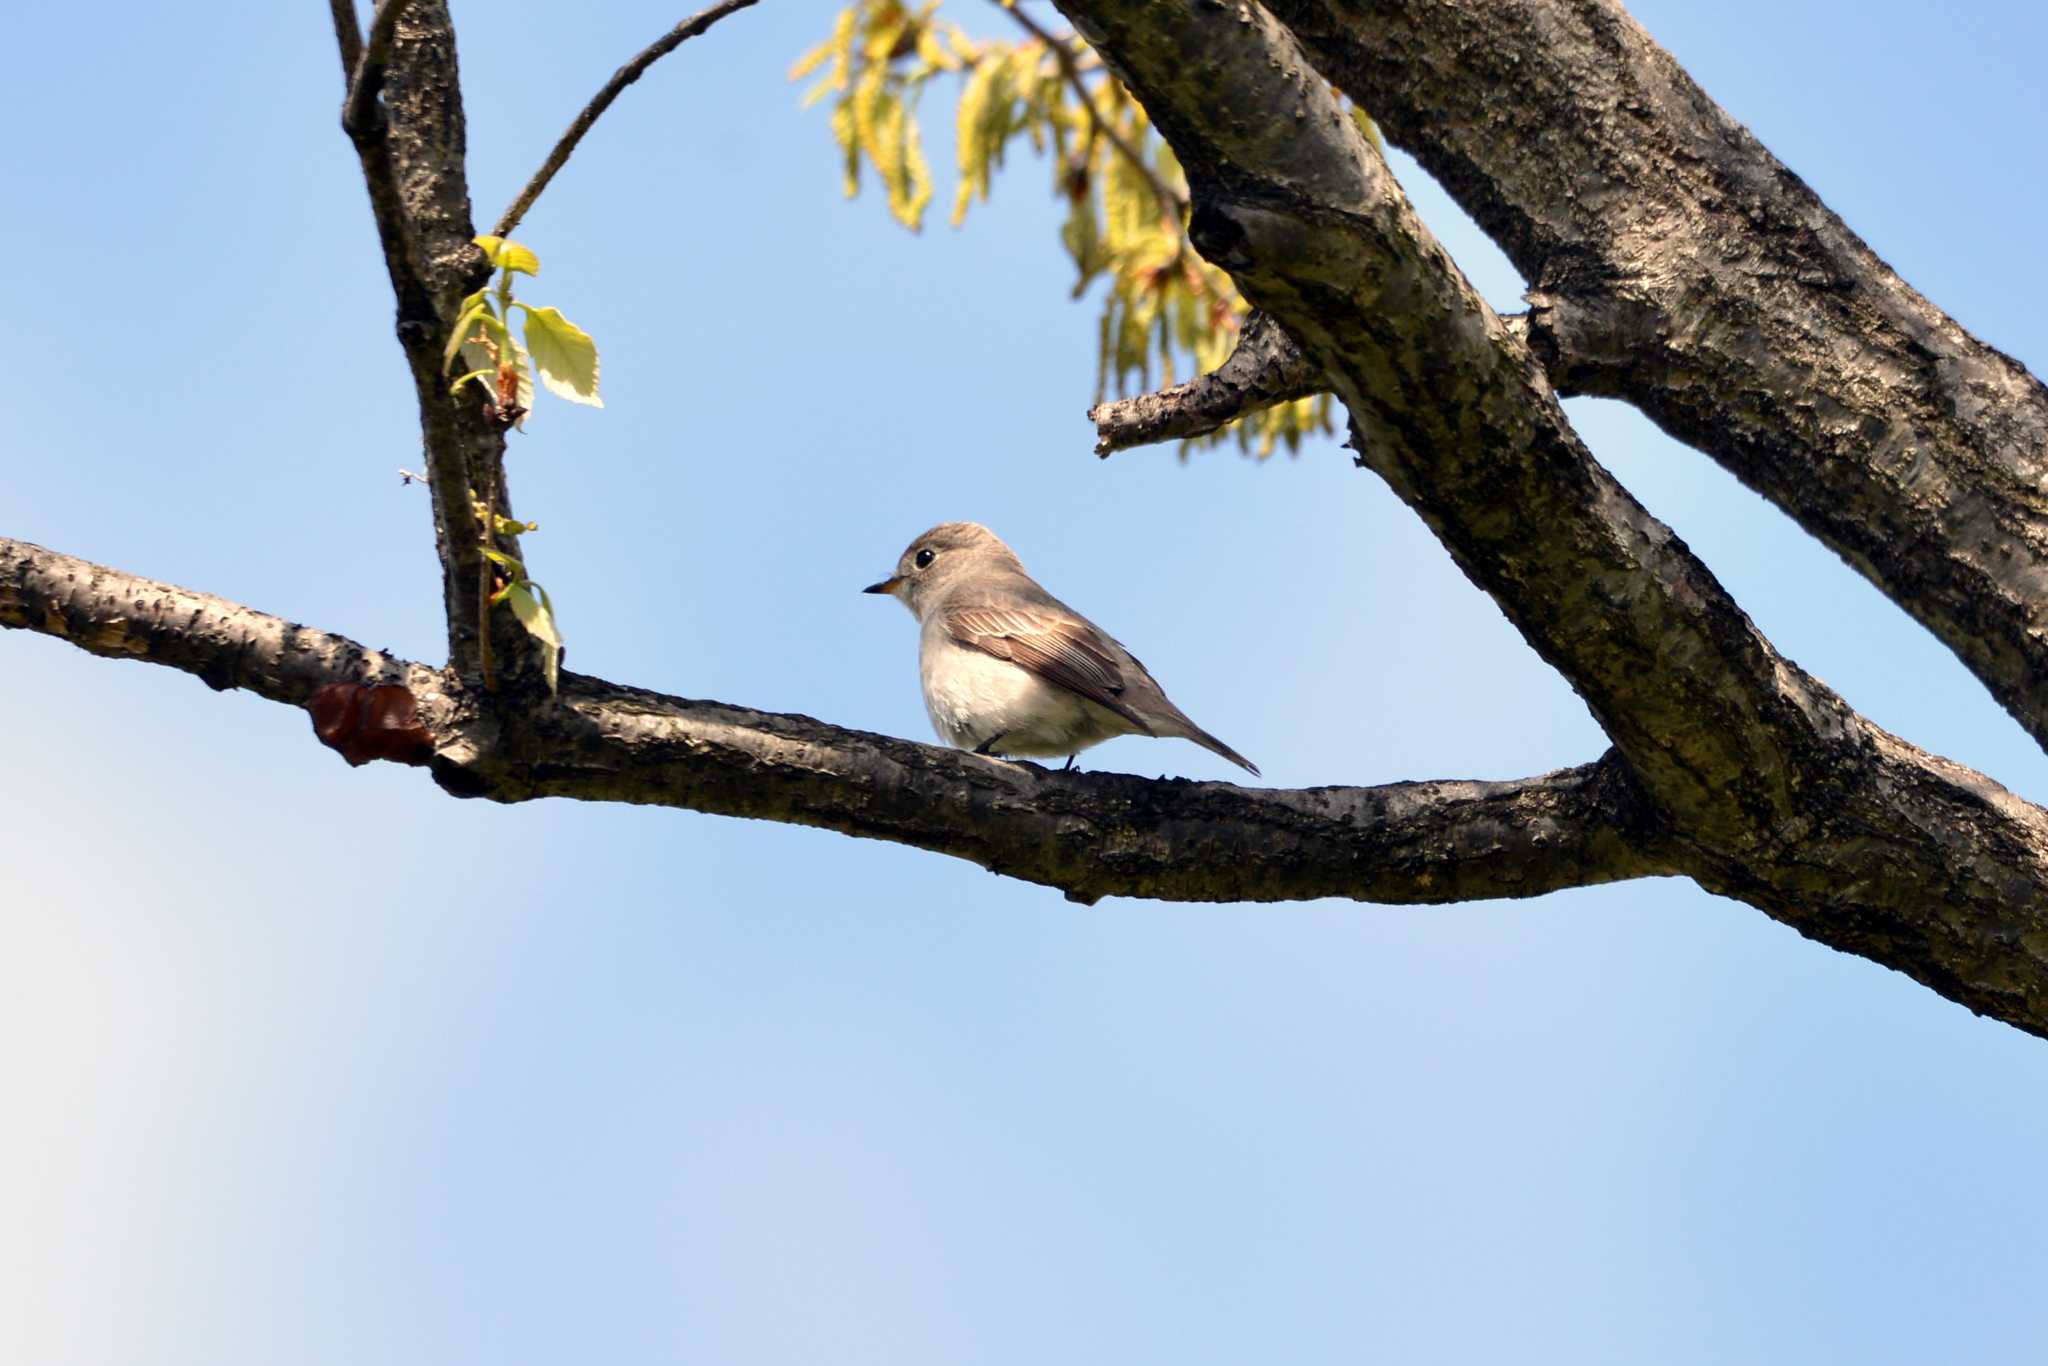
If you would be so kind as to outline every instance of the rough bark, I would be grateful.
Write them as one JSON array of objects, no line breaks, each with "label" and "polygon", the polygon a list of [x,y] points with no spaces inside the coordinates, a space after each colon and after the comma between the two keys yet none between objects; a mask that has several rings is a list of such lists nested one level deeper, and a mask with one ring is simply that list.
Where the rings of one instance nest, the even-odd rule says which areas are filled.
[{"label": "rough bark", "polygon": [[547,796],[658,805],[808,825],[930,849],[1091,902],[1108,895],[1228,902],[1339,896],[1368,901],[1425,903],[1537,895],[1550,890],[1678,871],[1654,814],[1614,758],[1517,782],[1432,782],[1283,791],[1081,772],[1064,773],[715,702],[684,700],[567,673],[556,701],[508,709],[443,673],[221,599],[113,570],[28,544],[0,539],[0,625],[52,634],[98,655],[161,664],[290,705],[304,705],[326,683],[394,683],[408,686],[435,741],[434,776],[451,793],[513,803]]},{"label": "rough bark", "polygon": [[62,639],[94,655],[162,665],[192,674],[215,690],[244,689],[271,701],[303,706],[321,685],[334,682],[397,683],[431,691],[437,674],[432,670],[361,646],[341,636],[309,628],[209,595],[134,576],[26,543],[0,538],[0,627],[32,630]]},{"label": "rough bark", "polygon": [[1699,88],[1614,0],[1274,0],[1270,7],[1302,41],[1317,70],[1369,108],[1389,139],[1415,156],[1500,245],[1531,285],[1531,340],[1561,391],[1625,398],[1677,438],[1707,453],[1798,521],[1947,644],[2039,742],[2048,740],[2048,390],[2019,364],[1975,338],[1908,286],[1799,179]]},{"label": "rough bark", "polygon": [[1167,389],[1095,405],[1087,414],[1099,431],[1095,452],[1102,457],[1136,445],[1203,435],[1251,412],[1322,391],[1327,386],[1316,367],[1269,317],[1255,312],[1246,319],[1236,347],[1217,370]]},{"label": "rough bark", "polygon": [[1337,389],[1361,432],[1360,453],[1429,524],[1467,574],[1497,600],[1531,645],[1571,681],[1617,746],[1663,801],[1707,815],[1731,832],[1753,823],[1747,809],[1782,819],[1793,815],[1784,781],[1780,715],[1826,727],[1847,709],[1777,657],[1707,570],[1589,456],[1524,345],[1509,334],[1410,210],[1382,161],[1269,15],[1202,5],[1072,4],[1065,8],[1146,106],[1188,173],[1196,204],[1190,235],[1208,258],[1229,270],[1248,299],[1282,324]]},{"label": "rough bark", "polygon": [[[434,512],[451,664],[461,673],[476,673],[483,659],[482,622],[491,620],[491,652],[503,673],[532,676],[538,663],[530,638],[505,613],[484,614],[479,591],[486,581],[485,526],[474,507],[487,493],[497,514],[513,515],[503,473],[504,433],[487,419],[471,388],[462,402],[451,396],[443,358],[461,299],[488,279],[488,265],[474,238],[465,166],[466,134],[453,27],[443,0],[386,0],[376,14],[390,32],[384,62],[361,72],[375,101],[352,82],[345,97],[344,128],[357,149],[397,306],[396,333],[413,378]],[[494,535],[497,548],[519,557],[517,536]]]},{"label": "rough bark", "polygon": [[1195,245],[1292,336],[1351,410],[1359,455],[1424,519],[1473,582],[1491,595],[1533,648],[1570,680],[1693,859],[1702,884],[1754,903],[1817,939],[1894,966],[1975,1007],[2041,1031],[2048,1002],[2048,813],[1867,723],[1830,690],[1778,655],[1697,559],[1623,490],[1578,441],[1527,342],[1482,301],[1408,207],[1380,157],[1338,105],[1293,38],[1269,13],[1248,6],[1060,0],[1062,7],[1143,103],[1190,177]]}]

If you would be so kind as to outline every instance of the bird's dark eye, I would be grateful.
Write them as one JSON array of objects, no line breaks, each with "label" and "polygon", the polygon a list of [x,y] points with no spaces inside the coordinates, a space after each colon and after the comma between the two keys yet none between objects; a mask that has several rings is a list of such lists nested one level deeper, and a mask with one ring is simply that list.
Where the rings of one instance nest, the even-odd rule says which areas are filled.
[{"label": "bird's dark eye", "polygon": [[930,548],[926,548],[918,551],[914,559],[915,567],[920,570],[929,566],[935,557],[935,551]]}]

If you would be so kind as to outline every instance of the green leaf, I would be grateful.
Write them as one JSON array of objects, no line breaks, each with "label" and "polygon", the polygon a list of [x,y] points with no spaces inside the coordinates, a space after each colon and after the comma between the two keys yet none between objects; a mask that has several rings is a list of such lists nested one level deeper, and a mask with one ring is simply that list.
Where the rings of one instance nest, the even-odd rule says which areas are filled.
[{"label": "green leaf", "polygon": [[529,580],[513,584],[505,599],[519,621],[542,646],[543,665],[550,693],[558,691],[559,662],[562,642],[545,591]]},{"label": "green leaf", "polygon": [[850,6],[837,16],[831,36],[825,42],[801,59],[790,74],[790,79],[797,80],[808,74],[829,57],[833,66],[803,97],[803,107],[808,108],[829,93],[845,89],[852,56],[852,49],[859,18],[858,7]]},{"label": "green leaf", "polygon": [[593,338],[552,307],[528,308],[525,330],[526,346],[546,388],[569,401],[602,408],[599,392],[599,357]]},{"label": "green leaf", "polygon": [[525,573],[523,562],[503,552],[486,549],[483,553],[487,559],[509,570],[518,578],[523,581]]},{"label": "green leaf", "polygon": [[534,364],[528,348],[506,328],[504,332],[504,341],[512,356],[515,367],[521,377],[519,403],[531,410],[533,391],[531,378]]},{"label": "green leaf", "polygon": [[485,252],[493,267],[534,275],[540,272],[540,264],[536,254],[523,245],[509,239],[486,235],[473,240]]},{"label": "green leaf", "polygon": [[855,121],[853,101],[849,98],[840,101],[831,112],[831,125],[834,136],[841,150],[843,167],[842,183],[845,196],[852,199],[859,193],[861,156]]},{"label": "green leaf", "polygon": [[452,348],[473,368],[496,367],[499,357],[477,339],[479,331],[491,341],[501,356],[509,347],[511,336],[502,319],[488,306],[464,315],[465,326],[455,332],[451,338]]},{"label": "green leaf", "polygon": [[922,215],[932,196],[932,180],[929,164],[922,148],[919,126],[906,110],[903,116],[903,135],[904,165],[901,194],[892,194],[892,208],[901,222],[914,231],[921,229]]},{"label": "green leaf", "polygon": [[835,54],[832,42],[828,40],[807,51],[792,65],[787,74],[787,79],[793,82],[801,80]]},{"label": "green leaf", "polygon": [[1380,131],[1376,123],[1364,109],[1353,106],[1350,114],[1356,124],[1375,149],[1384,153],[1384,145]]},{"label": "green leaf", "polygon": [[985,200],[988,194],[991,149],[983,131],[1003,63],[998,59],[977,64],[965,82],[956,114],[956,143],[960,180],[952,222],[957,228],[964,219],[971,198],[977,194]]},{"label": "green leaf", "polygon": [[[534,405],[533,362],[528,350],[507,332],[507,339],[513,356],[516,373],[516,387],[515,402],[530,415]],[[524,431],[525,416],[517,424],[519,430]]]},{"label": "green leaf", "polygon": [[1080,274],[1071,294],[1078,299],[1098,272],[1103,268],[1100,227],[1093,196],[1085,192],[1070,198],[1068,218],[1061,228],[1061,239]]},{"label": "green leaf", "polygon": [[[485,315],[484,327],[495,334],[500,356],[510,356],[516,375],[516,390],[514,401],[530,415],[534,404],[533,365],[529,353],[494,315]],[[486,373],[485,387],[496,399],[499,362],[487,348],[473,341],[465,341],[459,352],[468,366]],[[523,432],[525,418],[518,425]]]},{"label": "green leaf", "polygon": [[916,37],[917,52],[924,63],[931,70],[953,71],[959,69],[960,62],[942,43],[938,34],[930,24],[921,24],[918,29]]},{"label": "green leaf", "polygon": [[458,355],[462,352],[464,344],[471,335],[480,316],[491,312],[488,303],[473,295],[474,303],[466,303],[464,311],[460,314],[451,332],[450,340],[444,354],[444,372],[452,367]]}]

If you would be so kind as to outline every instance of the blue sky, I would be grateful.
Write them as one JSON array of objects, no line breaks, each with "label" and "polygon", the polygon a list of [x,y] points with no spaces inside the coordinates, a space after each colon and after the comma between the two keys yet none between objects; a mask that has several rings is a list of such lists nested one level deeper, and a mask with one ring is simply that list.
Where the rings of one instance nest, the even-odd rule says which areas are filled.
[{"label": "blue sky", "polygon": [[[0,1358],[43,1363],[886,1362],[1903,1362],[2037,1353],[2047,1267],[2048,1046],[1675,880],[1452,908],[1076,906],[961,863],[825,833],[647,809],[450,802],[414,770],[344,767],[291,711],[14,632],[0,639],[0,859]],[[520,232],[546,263],[531,293],[591,329],[605,349],[605,412],[542,403],[510,474],[578,670],[925,739],[909,618],[856,592],[935,520],[994,524],[1041,578],[1138,649],[1190,713],[1259,762],[1274,785],[1520,775],[1592,758],[1603,746],[1585,711],[1384,488],[1325,442],[1292,459],[1089,454],[1093,305],[1072,303],[1041,167],[1019,160],[963,231],[902,232],[873,197],[844,202],[822,113],[801,114],[783,69],[830,25],[831,7],[768,1],[671,57],[616,105]],[[441,649],[427,501],[393,472],[417,464],[417,428],[362,189],[335,120],[338,77],[324,6],[228,4],[97,15],[43,5],[16,16],[1,234],[13,325],[0,331],[0,532],[205,590],[425,659]],[[2038,372],[2045,362],[2038,8],[1657,1],[1632,8],[1689,69],[1921,290]],[[2048,800],[2048,762],[1935,643],[1761,500],[1616,405],[1572,405],[1599,457],[1702,555],[1780,647],[1886,726]],[[457,5],[479,218],[494,217],[588,93],[679,13],[639,3],[569,8]],[[1410,163],[1402,179],[1465,269],[1505,309],[1521,284]],[[1097,767],[1230,777],[1192,745],[1124,739],[1092,752]],[[950,160],[948,89],[927,110],[936,161]]]}]

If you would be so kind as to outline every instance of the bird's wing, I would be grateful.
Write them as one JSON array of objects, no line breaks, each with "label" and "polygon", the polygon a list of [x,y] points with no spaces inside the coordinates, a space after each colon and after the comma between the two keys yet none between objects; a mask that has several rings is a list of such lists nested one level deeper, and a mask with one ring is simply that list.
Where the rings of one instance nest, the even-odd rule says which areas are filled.
[{"label": "bird's wing", "polygon": [[1119,715],[1148,735],[1155,733],[1124,699],[1127,682],[1117,646],[1086,621],[1065,611],[1035,605],[1031,607],[965,607],[949,609],[941,616],[947,633],[958,643],[1016,664]]}]

